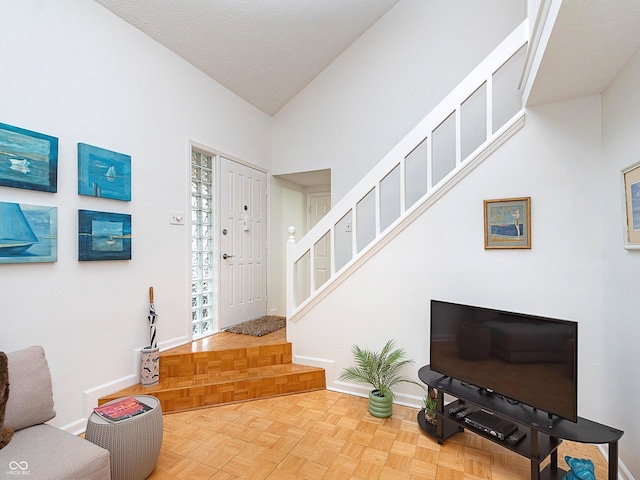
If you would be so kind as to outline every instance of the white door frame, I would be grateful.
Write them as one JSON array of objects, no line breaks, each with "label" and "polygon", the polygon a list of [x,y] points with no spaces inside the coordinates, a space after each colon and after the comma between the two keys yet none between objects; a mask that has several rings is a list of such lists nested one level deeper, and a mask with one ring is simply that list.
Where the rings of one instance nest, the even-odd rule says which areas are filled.
[{"label": "white door frame", "polygon": [[213,215],[213,227],[214,231],[213,238],[213,278],[216,292],[213,298],[215,315],[213,322],[213,333],[219,332],[220,305],[220,276],[221,246],[220,213],[219,209],[220,201],[220,156],[237,163],[256,170],[266,174],[266,211],[266,226],[267,256],[265,264],[267,269],[266,276],[267,312],[268,310],[271,286],[269,282],[271,259],[269,242],[270,236],[271,213],[270,203],[271,197],[270,193],[271,175],[269,170],[238,158],[234,156],[193,140],[188,140],[187,146],[186,191],[187,196],[186,209],[187,228],[185,230],[187,251],[186,256],[187,279],[189,279],[186,285],[186,307],[185,311],[188,342],[193,341],[191,315],[191,225],[191,155],[194,148],[212,156],[214,160],[214,172],[215,203]]}]

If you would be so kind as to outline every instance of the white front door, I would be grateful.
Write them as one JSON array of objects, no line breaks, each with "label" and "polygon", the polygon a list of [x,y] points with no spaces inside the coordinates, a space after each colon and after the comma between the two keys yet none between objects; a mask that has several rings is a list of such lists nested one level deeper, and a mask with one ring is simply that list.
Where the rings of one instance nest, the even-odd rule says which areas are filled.
[{"label": "white front door", "polygon": [[267,175],[263,172],[225,158],[220,157],[220,281],[220,301],[219,330],[266,314],[267,306]]}]

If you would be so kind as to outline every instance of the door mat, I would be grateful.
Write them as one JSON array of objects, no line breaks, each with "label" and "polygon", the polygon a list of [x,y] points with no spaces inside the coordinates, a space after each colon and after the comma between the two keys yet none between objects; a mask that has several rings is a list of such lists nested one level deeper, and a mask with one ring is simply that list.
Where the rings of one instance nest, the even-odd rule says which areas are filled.
[{"label": "door mat", "polygon": [[235,325],[224,330],[227,332],[259,337],[268,334],[285,327],[286,325],[286,317],[280,316],[267,315]]}]

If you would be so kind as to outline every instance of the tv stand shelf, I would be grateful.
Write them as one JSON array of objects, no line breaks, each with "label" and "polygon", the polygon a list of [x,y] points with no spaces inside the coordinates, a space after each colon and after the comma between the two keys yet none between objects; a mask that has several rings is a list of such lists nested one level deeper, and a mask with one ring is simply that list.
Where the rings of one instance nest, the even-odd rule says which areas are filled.
[{"label": "tv stand shelf", "polygon": [[[579,417],[577,423],[555,417],[551,420],[547,414],[522,404],[512,404],[500,396],[440,374],[431,370],[428,365],[419,369],[418,375],[421,381],[438,391],[437,404],[437,427],[426,422],[423,411],[418,416],[418,423],[424,432],[435,437],[440,444],[465,428],[523,456],[531,460],[531,480],[561,480],[567,472],[557,467],[558,446],[565,440],[584,443],[609,444],[609,480],[617,480],[617,442],[623,436],[623,431]],[[445,411],[444,392],[459,399],[455,402],[447,405],[447,409],[459,403],[467,404],[472,410],[484,410],[516,424],[518,428],[526,433],[526,437],[515,446],[492,435],[469,425],[463,420],[451,416]],[[550,464],[541,472],[540,465],[549,456]]]}]

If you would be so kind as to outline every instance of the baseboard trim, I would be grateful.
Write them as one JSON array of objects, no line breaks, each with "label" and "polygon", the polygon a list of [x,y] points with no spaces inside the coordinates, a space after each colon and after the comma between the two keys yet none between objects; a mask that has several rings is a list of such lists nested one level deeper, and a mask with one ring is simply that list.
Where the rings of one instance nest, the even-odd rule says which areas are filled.
[{"label": "baseboard trim", "polygon": [[334,360],[327,359],[300,355],[295,355],[293,359],[293,363],[310,366],[314,366],[320,368],[324,368],[331,367],[335,364]]},{"label": "baseboard trim", "polygon": [[[336,381],[327,386],[327,390],[334,391],[340,393],[358,396],[367,399],[371,390],[371,386],[364,386],[338,381]],[[394,404],[419,409],[423,407],[423,397],[410,394],[396,392],[395,395]]]},{"label": "baseboard trim", "polygon": [[[192,341],[190,336],[185,335],[183,336],[177,337],[158,343],[161,352],[183,345],[190,343]],[[140,351],[142,347],[136,350]]]},{"label": "baseboard trim", "polygon": [[[83,392],[83,408],[84,418],[71,423],[61,429],[67,430],[67,427],[73,428],[81,422],[85,423],[92,412],[94,407],[98,406],[98,399],[104,396],[112,394],[112,393],[135,385],[140,382],[140,353],[143,347],[140,347],[133,350],[132,355],[131,374],[119,378],[103,384],[94,387]],[[189,343],[192,340],[187,336],[181,336],[162,342],[158,345],[161,352]]]},{"label": "baseboard trim", "polygon": [[[635,480],[631,473],[624,464],[620,458],[618,458],[618,469],[617,476],[619,480]],[[600,451],[603,456],[608,463],[609,459],[608,448],[608,444],[599,444],[595,446],[600,450]]]},{"label": "baseboard trim", "polygon": [[[140,382],[139,373],[134,373],[92,388],[83,392],[83,406],[85,421],[91,414],[93,410],[98,404],[98,399],[109,394],[132,386]],[[139,362],[139,352],[137,357]]]}]

